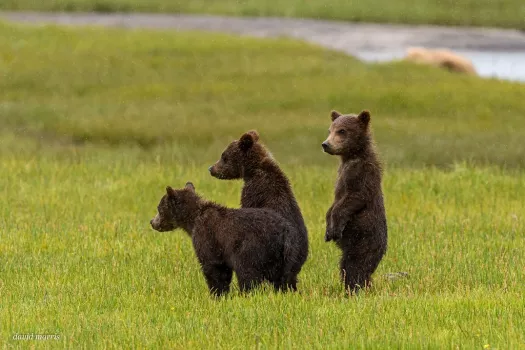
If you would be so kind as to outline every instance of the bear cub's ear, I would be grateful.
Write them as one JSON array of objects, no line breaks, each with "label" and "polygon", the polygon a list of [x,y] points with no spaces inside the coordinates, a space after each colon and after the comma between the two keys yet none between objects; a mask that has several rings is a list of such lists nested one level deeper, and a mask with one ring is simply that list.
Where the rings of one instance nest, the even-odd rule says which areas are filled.
[{"label": "bear cub's ear", "polygon": [[364,125],[367,126],[369,123],[371,116],[370,117],[370,112],[367,110],[363,110],[358,116],[359,121]]},{"label": "bear cub's ear", "polygon": [[187,182],[185,186],[185,189],[187,189],[191,191],[191,192],[195,192],[195,188],[192,182]]},{"label": "bear cub's ear", "polygon": [[336,119],[342,115],[342,114],[336,111],[337,110],[332,110],[331,113],[331,118],[332,122],[336,120]]},{"label": "bear cub's ear", "polygon": [[175,196],[175,191],[171,186],[167,186],[166,189],[166,191],[167,195],[172,197]]},{"label": "bear cub's ear", "polygon": [[254,143],[258,141],[259,139],[259,135],[256,130],[251,130],[242,135],[239,141],[239,146],[241,150],[246,151],[252,147]]}]

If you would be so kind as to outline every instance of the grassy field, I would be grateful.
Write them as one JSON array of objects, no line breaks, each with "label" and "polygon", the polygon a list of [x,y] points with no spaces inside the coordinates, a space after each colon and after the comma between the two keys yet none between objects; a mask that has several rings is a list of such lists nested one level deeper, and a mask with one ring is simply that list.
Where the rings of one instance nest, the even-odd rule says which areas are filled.
[{"label": "grassy field", "polygon": [[[367,65],[345,56],[288,40],[260,40],[203,34],[87,29],[30,28],[0,25],[0,211],[0,347],[9,348],[24,346],[76,348],[80,347],[249,348],[525,348],[524,264],[525,260],[525,178],[523,140],[525,136],[525,85],[459,76],[439,70],[406,64]],[[167,184],[178,188],[191,179],[202,195],[233,207],[238,205],[241,183],[215,180],[207,172],[207,167],[218,158],[223,147],[246,130],[257,129],[291,179],[310,232],[311,255],[300,276],[300,293],[282,295],[264,288],[244,297],[235,292],[220,302],[209,297],[188,237],[181,232],[156,233],[147,225]],[[378,147],[386,164],[384,183],[390,234],[389,251],[377,272],[373,289],[354,298],[346,296],[337,276],[338,250],[324,241],[324,214],[331,201],[338,160],[321,152],[332,107],[347,112],[370,108]],[[12,340],[16,334],[59,334],[60,340],[34,341]],[[387,273],[407,272],[409,277],[390,280]]]},{"label": "grassy field", "polygon": [[401,0],[393,1],[385,0],[351,1],[340,0],[328,2],[320,0],[303,1],[299,0],[247,0],[243,1],[233,0],[196,0],[190,1],[172,0],[3,0],[0,4],[0,8],[11,10],[70,11],[121,12],[160,12],[222,14],[240,16],[262,16],[301,17],[331,19],[365,22],[379,22],[473,26],[489,26],[525,29],[525,3],[520,0],[444,0],[440,1],[430,0]]}]

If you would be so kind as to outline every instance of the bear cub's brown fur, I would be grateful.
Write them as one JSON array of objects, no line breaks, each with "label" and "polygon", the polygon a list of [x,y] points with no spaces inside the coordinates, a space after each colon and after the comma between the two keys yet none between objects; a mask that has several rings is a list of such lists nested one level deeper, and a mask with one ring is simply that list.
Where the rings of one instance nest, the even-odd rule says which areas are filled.
[{"label": "bear cub's brown fur", "polygon": [[290,249],[288,258],[293,262],[291,277],[293,278],[287,283],[296,291],[297,277],[308,256],[308,235],[304,220],[288,179],[271,155],[259,141],[259,134],[255,131],[249,131],[241,136],[241,138],[228,145],[217,162],[209,168],[211,175],[220,179],[244,179],[244,184],[241,196],[241,207],[246,208],[267,208],[275,211],[293,224],[296,230],[290,233],[293,244]]},{"label": "bear cub's brown fur", "polygon": [[381,184],[382,172],[381,166],[375,151],[370,131],[370,115],[369,111],[363,111],[358,115],[343,115],[336,111],[332,111],[331,116],[332,122],[327,140],[322,143],[323,150],[328,154],[340,156],[341,162],[335,187],[335,201],[326,214],[326,241],[335,241],[342,251],[340,266],[341,275],[347,289],[353,292],[370,284],[371,276],[381,261],[387,249],[387,224]]},{"label": "bear cub's brown fur", "polygon": [[229,292],[233,271],[235,271],[241,292],[248,291],[264,281],[268,281],[278,290],[288,290],[287,281],[294,279],[293,265],[286,256],[291,242],[289,238],[297,235],[296,230],[289,222],[270,209],[231,209],[203,199],[196,192],[192,183],[188,182],[184,188],[178,190],[168,187],[158,206],[158,214],[151,221],[151,226],[158,231],[170,231],[180,227],[191,236],[194,249],[211,293],[218,296]]}]

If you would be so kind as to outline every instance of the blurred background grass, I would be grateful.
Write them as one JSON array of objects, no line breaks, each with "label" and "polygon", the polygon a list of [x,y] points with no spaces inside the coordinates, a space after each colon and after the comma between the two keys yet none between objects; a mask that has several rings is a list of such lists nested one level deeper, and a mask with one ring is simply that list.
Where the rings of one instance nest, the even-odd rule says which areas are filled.
[{"label": "blurred background grass", "polygon": [[432,68],[401,63],[381,64],[366,64],[344,55],[289,40],[260,40],[194,33],[179,34],[97,29],[39,29],[2,25],[0,29],[0,45],[3,49],[0,57],[1,89],[0,121],[5,132],[31,138],[35,143],[48,145],[81,144],[138,145],[145,149],[170,146],[178,160],[210,163],[218,156],[217,150],[248,129],[257,129],[279,159],[286,163],[330,164],[332,160],[321,152],[320,144],[325,138],[329,124],[329,112],[332,108],[355,113],[365,108],[371,110],[374,134],[386,164],[412,167],[429,165],[443,167],[462,161],[475,165],[495,164],[509,168],[522,168],[525,150],[521,143],[525,136],[525,109],[523,84],[455,75]]}]

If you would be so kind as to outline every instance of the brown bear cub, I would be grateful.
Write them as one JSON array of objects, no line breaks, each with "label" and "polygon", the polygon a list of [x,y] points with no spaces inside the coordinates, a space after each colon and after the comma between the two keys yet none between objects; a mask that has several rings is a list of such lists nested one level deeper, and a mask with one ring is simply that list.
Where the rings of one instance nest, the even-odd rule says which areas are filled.
[{"label": "brown bear cub", "polygon": [[188,182],[184,189],[175,190],[170,187],[166,188],[167,193],[163,196],[158,206],[158,214],[150,222],[153,229],[162,232],[181,228],[191,236],[194,249],[211,293],[218,296],[229,292],[233,271],[235,271],[241,292],[246,292],[265,281],[270,282],[276,290],[288,290],[287,281],[292,280],[297,276],[289,276],[293,269],[293,264],[286,256],[292,241],[288,238],[297,234],[295,228],[278,214],[268,209],[231,209],[203,199],[196,193],[193,184]]},{"label": "brown bear cub", "polygon": [[381,166],[375,151],[370,131],[370,115],[369,111],[363,111],[358,115],[343,115],[333,110],[331,116],[332,122],[327,140],[322,143],[323,151],[331,155],[338,155],[341,159],[335,189],[335,197],[334,202],[326,214],[326,230],[325,241],[335,241],[342,251],[340,263],[341,276],[345,284],[345,288],[351,292],[355,292],[362,287],[367,287],[370,283],[372,274],[376,269],[387,249],[387,224],[381,184],[382,172]]},{"label": "brown bear cub", "polygon": [[287,177],[263,145],[258,142],[259,136],[256,131],[249,131],[241,136],[239,140],[234,141],[226,148],[217,162],[209,168],[211,175],[219,179],[244,179],[244,184],[241,196],[241,208],[267,208],[273,210],[292,223],[296,230],[289,233],[293,242],[288,258],[294,262],[288,283],[292,289],[296,291],[297,277],[308,256],[308,233],[300,209],[294,195],[289,181]]}]

